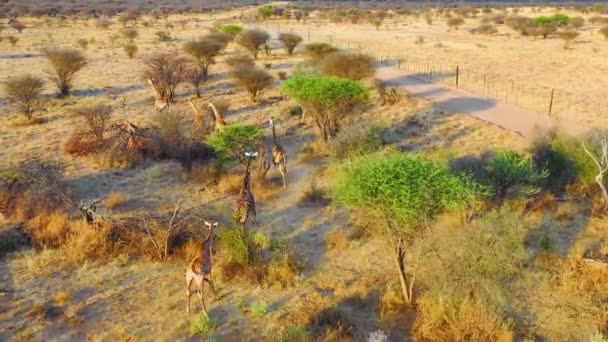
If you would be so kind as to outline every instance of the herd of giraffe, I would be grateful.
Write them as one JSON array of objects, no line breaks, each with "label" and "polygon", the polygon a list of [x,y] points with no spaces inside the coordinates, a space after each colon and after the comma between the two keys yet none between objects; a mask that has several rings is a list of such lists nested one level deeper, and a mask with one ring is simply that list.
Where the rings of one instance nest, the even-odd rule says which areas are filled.
[{"label": "herd of giraffe", "polygon": [[[186,271],[187,312],[190,312],[190,299],[193,293],[192,286],[194,285],[200,300],[203,314],[208,316],[203,297],[203,289],[206,282],[217,297],[211,278],[212,260],[212,252],[217,221],[211,223],[204,221],[209,230],[207,236],[201,243],[196,257],[192,259]],[[237,224],[245,227],[249,217],[256,225],[256,211],[255,198],[251,189],[251,164],[253,160],[259,157],[266,172],[270,168],[266,159],[266,149],[263,144],[258,152],[246,151],[244,155],[246,162],[246,167],[242,184],[235,198],[233,214]],[[285,150],[277,141],[274,117],[270,117],[269,124],[272,131],[272,165],[278,169],[282,177],[283,189],[287,186],[286,182],[287,172]],[[227,124],[222,116],[213,104],[209,102],[209,107],[213,111],[215,122],[215,131],[222,131]],[[203,127],[203,113],[198,108],[193,101],[189,101],[194,113],[193,119],[195,126]]]}]

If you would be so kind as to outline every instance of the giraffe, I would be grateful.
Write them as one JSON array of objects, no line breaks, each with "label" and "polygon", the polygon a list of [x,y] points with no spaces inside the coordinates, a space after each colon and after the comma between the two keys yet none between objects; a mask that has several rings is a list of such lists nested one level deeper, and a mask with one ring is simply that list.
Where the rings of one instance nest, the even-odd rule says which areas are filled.
[{"label": "giraffe", "polygon": [[189,100],[189,103],[193,111],[193,121],[194,127],[199,128],[199,129],[203,127],[204,127],[204,116],[201,110],[198,109],[198,108],[193,101],[194,100]]},{"label": "giraffe", "polygon": [[210,101],[209,106],[212,110],[214,114],[215,120],[215,130],[217,131],[221,131],[226,125],[226,123],[224,119],[221,114],[217,111],[216,107]]},{"label": "giraffe", "polygon": [[204,220],[209,232],[206,238],[202,242],[196,257],[191,260],[186,272],[186,285],[187,305],[186,309],[189,314],[190,310],[190,300],[194,291],[191,290],[193,284],[195,287],[195,291],[199,296],[201,303],[203,313],[208,316],[203,297],[203,291],[204,283],[207,282],[215,296],[217,296],[211,277],[212,261],[213,253],[212,253],[215,236],[215,229],[218,225],[218,221],[209,222]]},{"label": "giraffe", "polygon": [[287,187],[286,186],[286,177],[287,173],[286,164],[286,159],[283,147],[278,144],[276,137],[276,133],[274,121],[274,117],[271,117],[269,121],[270,125],[272,129],[273,137],[273,142],[272,157],[274,166],[278,168],[281,174],[282,179],[283,183],[283,188]]},{"label": "giraffe", "polygon": [[252,160],[258,156],[258,152],[245,152],[245,157],[247,160],[246,171],[243,179],[243,183],[235,200],[234,207],[234,216],[238,224],[245,226],[250,214],[252,217],[253,223],[256,224],[256,217],[255,200],[251,191],[250,166]]}]

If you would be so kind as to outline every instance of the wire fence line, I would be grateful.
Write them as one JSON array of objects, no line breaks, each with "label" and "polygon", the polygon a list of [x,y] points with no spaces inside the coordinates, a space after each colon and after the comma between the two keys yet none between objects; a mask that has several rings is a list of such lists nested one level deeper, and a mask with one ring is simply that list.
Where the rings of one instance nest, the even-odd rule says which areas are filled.
[{"label": "wire fence line", "polygon": [[[337,38],[335,34],[324,32],[320,29],[303,28],[298,26],[275,24],[274,32],[281,32],[281,25],[283,30],[299,34],[307,42],[325,42],[337,47],[371,55],[380,64],[393,67],[406,72],[410,76],[425,82],[438,82],[451,87],[464,89],[480,96],[527,109],[542,115],[548,115],[555,118],[580,119],[589,123],[605,123],[608,118],[608,112],[601,102],[575,94],[562,89],[532,84],[526,81],[510,80],[498,75],[487,72],[481,72],[453,64],[441,63],[428,59],[421,59],[414,56],[391,53],[387,50],[370,47],[365,43],[354,40],[342,39]],[[274,29],[267,25],[268,30]]]}]

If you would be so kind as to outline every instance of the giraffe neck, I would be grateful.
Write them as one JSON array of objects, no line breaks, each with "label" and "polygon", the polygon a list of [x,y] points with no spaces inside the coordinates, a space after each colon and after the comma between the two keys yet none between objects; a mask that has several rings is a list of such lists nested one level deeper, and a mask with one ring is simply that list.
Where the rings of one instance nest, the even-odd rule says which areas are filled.
[{"label": "giraffe neck", "polygon": [[273,120],[271,127],[272,127],[273,139],[273,143],[276,144],[276,138],[275,125]]}]

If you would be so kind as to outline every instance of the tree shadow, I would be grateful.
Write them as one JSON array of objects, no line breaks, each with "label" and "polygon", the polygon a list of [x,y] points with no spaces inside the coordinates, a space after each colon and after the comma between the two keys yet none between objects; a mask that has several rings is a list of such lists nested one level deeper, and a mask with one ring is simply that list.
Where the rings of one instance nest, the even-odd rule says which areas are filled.
[{"label": "tree shadow", "polygon": [[109,86],[100,88],[78,89],[72,91],[72,96],[82,97],[86,97],[109,96],[120,96],[128,93],[145,89],[144,84],[134,84],[136,85],[131,85],[119,87],[115,87]]},{"label": "tree shadow", "polygon": [[39,53],[16,53],[12,54],[0,54],[0,59],[18,59],[37,58],[42,57],[43,55]]}]

